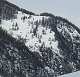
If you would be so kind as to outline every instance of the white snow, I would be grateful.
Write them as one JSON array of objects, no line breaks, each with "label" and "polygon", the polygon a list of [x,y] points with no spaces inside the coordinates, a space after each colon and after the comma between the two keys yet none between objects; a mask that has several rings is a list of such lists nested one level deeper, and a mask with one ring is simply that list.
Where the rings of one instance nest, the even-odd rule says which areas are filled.
[{"label": "white snow", "polygon": [[54,73],[54,70],[49,68],[49,67],[46,66],[45,69],[46,71],[47,69],[48,73]]},{"label": "white snow", "polygon": [[[44,26],[42,25],[42,21],[43,17],[45,21],[50,17],[40,16],[35,16],[26,14],[19,12],[17,15],[17,19],[7,20],[2,20],[2,24],[0,26],[1,27],[9,33],[13,37],[25,43],[26,46],[33,52],[37,52],[41,55],[39,56],[42,56],[41,51],[40,53],[39,49],[43,44],[44,48],[50,48],[50,49],[61,57],[62,57],[59,52],[60,51],[58,47],[58,42],[55,38],[55,32],[51,30],[51,29],[48,25]],[[58,31],[64,35],[64,37],[66,37],[65,33],[66,31],[69,35],[70,34],[72,41],[75,41],[74,35],[75,37],[78,36],[80,37],[79,33],[77,31],[73,29],[72,28],[72,32],[70,32],[68,28],[65,26],[67,25],[61,26],[62,23],[57,25],[59,26],[57,27]],[[73,73],[69,74],[60,76],[58,77],[78,77],[80,76],[79,72],[80,73],[80,71],[78,72]],[[54,74],[54,70],[49,68],[50,67],[45,67],[45,68],[49,73],[53,72]],[[60,67],[62,67],[61,65]]]},{"label": "white snow", "polygon": [[[41,23],[43,18],[44,18],[44,21],[48,19],[50,17],[40,16],[36,16],[30,15],[23,13],[19,12],[17,15],[17,19],[7,20],[8,21],[4,20],[3,20],[1,25],[0,26],[4,29],[15,38],[20,39],[22,41],[24,41],[25,45],[33,52],[39,52],[39,53],[41,56],[41,52],[40,54],[39,49],[43,44],[45,46],[43,47],[49,48],[53,49],[51,50],[53,51],[59,55],[61,55],[59,53],[58,42],[55,38],[55,33],[52,31],[51,30],[48,26],[48,25],[44,27]],[[34,30],[36,30],[36,34],[34,36]]]},{"label": "white snow", "polygon": [[72,72],[74,73],[66,74],[58,77],[80,77],[80,71],[76,71],[78,72]]}]

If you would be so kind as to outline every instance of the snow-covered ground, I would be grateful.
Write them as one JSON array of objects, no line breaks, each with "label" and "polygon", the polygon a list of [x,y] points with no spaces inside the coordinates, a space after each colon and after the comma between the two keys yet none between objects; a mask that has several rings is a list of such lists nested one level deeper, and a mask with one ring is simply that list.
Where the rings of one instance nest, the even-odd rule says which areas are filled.
[{"label": "snow-covered ground", "polygon": [[17,19],[7,20],[8,21],[4,20],[3,20],[1,25],[0,25],[3,29],[8,30],[6,31],[10,34],[15,38],[22,40],[29,49],[33,52],[39,52],[40,56],[41,55],[39,51],[39,49],[43,44],[44,47],[52,49],[56,53],[59,55],[61,55],[59,53],[58,42],[55,38],[55,32],[51,31],[51,29],[48,25],[48,23],[45,27],[45,25],[42,25],[42,21],[44,21],[48,20],[49,17],[41,16],[36,16],[30,15],[20,12],[17,14]]},{"label": "snow-covered ground", "polygon": [[[49,20],[50,17],[42,16],[35,16],[27,14],[20,12],[18,12],[17,17],[16,19],[6,20],[2,20],[2,24],[0,24],[0,27],[2,27],[2,29],[6,30],[11,36],[21,41],[22,43],[23,41],[25,45],[33,52],[37,52],[41,55],[39,56],[42,56],[42,52],[41,54],[40,49],[41,47],[46,48],[50,48],[53,52],[54,53],[55,53],[61,57],[62,57],[64,56],[60,55],[60,51],[61,51],[59,48],[59,42],[56,38],[55,36],[55,32],[53,31],[52,30],[50,26],[49,27],[49,23],[48,19]],[[68,40],[69,41],[76,42],[80,41],[80,39],[76,40],[75,37],[78,37],[76,36],[80,37],[80,35],[77,31],[76,29],[75,29],[71,26],[70,25],[66,26],[67,24],[64,22],[63,24],[63,20],[62,22],[61,20],[59,24],[57,24],[57,29],[60,34],[64,36],[64,38]],[[63,75],[59,77],[79,77],[80,73],[79,75],[80,72],[76,72],[74,73],[69,74],[67,75]],[[50,68],[47,66],[46,65],[45,70],[48,70],[49,73],[54,72],[54,70]],[[44,26],[45,21],[48,21],[45,25]]]},{"label": "snow-covered ground", "polygon": [[76,72],[75,72],[68,74],[66,74],[58,77],[80,77],[80,71]]}]

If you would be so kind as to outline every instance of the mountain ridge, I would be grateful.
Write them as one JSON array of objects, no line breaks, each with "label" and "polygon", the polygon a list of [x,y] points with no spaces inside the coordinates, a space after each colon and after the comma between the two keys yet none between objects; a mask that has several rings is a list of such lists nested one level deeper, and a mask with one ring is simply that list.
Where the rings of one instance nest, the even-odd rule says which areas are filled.
[{"label": "mountain ridge", "polygon": [[[0,69],[0,71],[3,67],[2,66],[6,67],[6,68],[6,71],[4,68],[3,71],[7,73],[4,75],[5,73],[2,72],[1,76],[6,77],[20,77],[20,73],[22,74],[21,77],[56,77],[59,75],[61,75],[69,73],[80,70],[80,29],[79,29],[73,24],[66,19],[58,16],[54,16],[53,14],[47,13],[42,13],[39,15],[37,15],[24,9],[20,10],[18,10],[17,13],[14,14],[14,17],[16,14],[16,18],[4,19],[0,19],[1,21],[0,28],[1,26],[0,33],[1,37],[0,38],[1,39],[0,44],[0,52],[1,62]],[[7,54],[10,58],[7,59],[7,56],[5,59],[5,57]],[[10,67],[13,62],[13,66],[12,68]],[[1,52],[4,51],[4,53],[2,54]],[[1,55],[5,55],[3,56],[1,56]],[[12,60],[9,59],[11,58]],[[6,62],[8,61],[9,63]],[[7,65],[8,67],[5,66]],[[3,48],[4,46],[4,50]],[[7,37],[8,36],[10,37]],[[8,60],[5,60],[6,59]]]}]

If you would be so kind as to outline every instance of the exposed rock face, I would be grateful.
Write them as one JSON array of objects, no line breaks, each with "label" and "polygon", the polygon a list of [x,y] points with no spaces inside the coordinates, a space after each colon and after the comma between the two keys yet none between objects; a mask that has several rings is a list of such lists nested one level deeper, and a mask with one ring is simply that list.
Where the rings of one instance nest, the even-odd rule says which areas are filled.
[{"label": "exposed rock face", "polygon": [[[62,74],[70,73],[74,71],[80,70],[80,31],[75,25],[63,18],[55,16],[51,14],[45,13],[43,13],[39,15],[35,15],[35,14],[24,9],[19,9],[21,10],[15,9],[17,10],[16,14],[16,18],[14,18],[14,17],[6,20],[5,18],[5,17],[1,19],[0,27],[0,75],[3,77],[55,77],[59,75],[64,75]],[[9,6],[10,8],[12,7],[10,6]],[[5,20],[3,20],[4,18]]]}]

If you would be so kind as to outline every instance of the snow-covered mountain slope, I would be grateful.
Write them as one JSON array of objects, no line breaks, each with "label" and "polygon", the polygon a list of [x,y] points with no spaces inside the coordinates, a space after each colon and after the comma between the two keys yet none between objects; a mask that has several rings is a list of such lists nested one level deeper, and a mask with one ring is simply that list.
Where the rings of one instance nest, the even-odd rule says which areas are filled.
[{"label": "snow-covered mountain slope", "polygon": [[80,75],[80,71],[76,72],[75,72],[68,74],[60,76],[58,77],[79,77]]},{"label": "snow-covered mountain slope", "polygon": [[[31,57],[37,57],[38,61],[37,59],[35,63],[34,61],[33,64],[31,58],[30,60],[33,65],[32,66],[37,63],[37,64],[41,64],[43,68],[40,67],[40,66],[33,68],[34,71],[31,70],[31,72],[26,72],[27,71],[27,67],[21,68],[25,70],[25,74],[26,73],[30,73],[29,76],[29,77],[33,77],[32,75],[35,74],[34,77],[55,77],[59,75],[65,74],[68,73],[75,71],[80,70],[80,30],[74,25],[65,19],[64,19],[60,17],[54,16],[47,13],[43,15],[32,15],[21,12],[23,11],[18,11],[18,14],[16,14],[17,18],[8,20],[1,20],[1,22],[0,27],[8,33],[11,37],[20,42],[24,44],[25,48],[24,48],[23,46],[23,50],[19,50],[19,52],[22,54],[20,51],[24,51],[26,53],[28,52],[34,55],[34,56]],[[29,49],[28,51],[24,49],[26,48]],[[26,65],[22,62],[24,64],[21,64],[25,66]],[[37,69],[37,74],[35,69]],[[38,62],[39,61],[41,62]]]},{"label": "snow-covered mountain slope", "polygon": [[[7,31],[5,31],[0,28],[0,77],[30,77],[35,76],[33,77],[37,76],[35,77],[39,76],[37,77],[42,77],[48,75],[47,71],[43,68],[44,64],[43,66],[43,62],[40,61],[39,58],[38,58],[33,54],[32,54],[26,46],[20,42],[13,38],[8,34],[5,32]],[[37,74],[36,72],[37,70]],[[46,75],[45,74],[46,71]]]},{"label": "snow-covered mountain slope", "polygon": [[39,49],[40,49],[41,46],[43,46],[47,48],[50,48],[56,52],[54,53],[58,53],[60,55],[59,53],[58,42],[55,38],[55,32],[52,31],[50,27],[46,24],[47,25],[43,25],[42,23],[44,20],[44,22],[48,20],[49,17],[41,16],[31,16],[27,14],[19,12],[17,16],[17,19],[10,20],[6,21],[7,20],[2,20],[2,22],[1,27],[5,30],[15,38],[20,39],[20,41],[24,42],[27,47],[29,47],[29,49],[33,52],[39,52],[40,53]]}]

